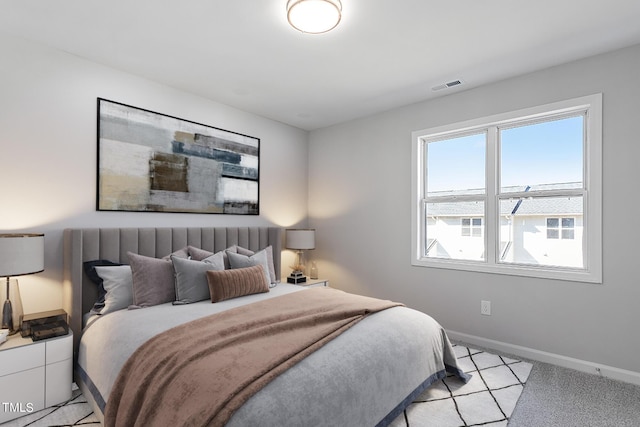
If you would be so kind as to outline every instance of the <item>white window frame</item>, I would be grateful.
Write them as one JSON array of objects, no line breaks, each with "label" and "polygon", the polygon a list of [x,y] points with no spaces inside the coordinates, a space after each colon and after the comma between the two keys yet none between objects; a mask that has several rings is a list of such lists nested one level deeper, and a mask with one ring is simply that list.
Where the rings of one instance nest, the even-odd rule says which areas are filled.
[{"label": "white window frame", "polygon": [[[467,121],[412,132],[412,189],[411,264],[415,266],[442,268],[593,283],[602,283],[602,93],[582,97]],[[578,268],[499,263],[499,218],[498,202],[499,187],[497,169],[499,165],[498,128],[518,122],[543,120],[555,116],[567,116],[582,112],[585,116],[584,168],[583,187],[579,191],[584,199],[583,226],[583,268]],[[481,131],[488,130],[486,156],[486,187],[484,233],[486,255],[483,261],[431,258],[424,255],[426,240],[425,203],[426,193],[426,144],[434,139]]]}]

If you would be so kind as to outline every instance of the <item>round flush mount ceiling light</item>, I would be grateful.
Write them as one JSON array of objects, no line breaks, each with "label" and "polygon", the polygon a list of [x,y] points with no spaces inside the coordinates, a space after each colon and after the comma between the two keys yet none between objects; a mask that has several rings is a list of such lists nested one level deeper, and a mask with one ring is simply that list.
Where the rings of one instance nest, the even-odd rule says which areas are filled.
[{"label": "round flush mount ceiling light", "polygon": [[287,19],[291,26],[302,32],[312,34],[319,34],[327,32],[331,30],[337,26],[341,19],[342,5],[340,0],[288,0],[287,5]]}]

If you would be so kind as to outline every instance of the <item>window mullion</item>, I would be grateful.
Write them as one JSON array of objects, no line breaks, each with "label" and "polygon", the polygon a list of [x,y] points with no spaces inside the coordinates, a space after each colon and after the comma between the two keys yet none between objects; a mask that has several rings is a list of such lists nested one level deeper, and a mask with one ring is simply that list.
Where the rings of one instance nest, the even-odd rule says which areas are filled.
[{"label": "window mullion", "polygon": [[486,192],[485,215],[485,236],[486,260],[489,265],[495,265],[497,262],[497,254],[499,238],[499,231],[498,226],[499,222],[498,213],[498,203],[496,195],[499,183],[498,178],[499,153],[498,148],[498,130],[496,126],[492,126],[487,129],[486,170]]}]

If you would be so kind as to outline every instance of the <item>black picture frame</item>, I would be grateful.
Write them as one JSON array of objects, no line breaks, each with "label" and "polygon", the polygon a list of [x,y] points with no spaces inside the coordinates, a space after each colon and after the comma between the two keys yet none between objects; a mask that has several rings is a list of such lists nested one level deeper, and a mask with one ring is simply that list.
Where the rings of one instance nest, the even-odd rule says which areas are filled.
[{"label": "black picture frame", "polygon": [[97,186],[96,209],[102,211],[155,212],[259,215],[260,139],[255,137],[104,99],[98,97],[97,156]]}]

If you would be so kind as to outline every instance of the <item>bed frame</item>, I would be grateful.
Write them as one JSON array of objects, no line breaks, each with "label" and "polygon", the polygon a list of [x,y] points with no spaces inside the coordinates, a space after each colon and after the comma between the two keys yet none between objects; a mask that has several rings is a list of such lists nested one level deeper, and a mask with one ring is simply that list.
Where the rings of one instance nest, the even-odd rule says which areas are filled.
[{"label": "bed frame", "polygon": [[[442,327],[427,315],[405,307],[398,307],[377,314],[347,330],[344,334],[327,344],[326,351],[315,352],[298,363],[298,369],[289,370],[267,386],[289,397],[275,402],[269,393],[257,394],[242,407],[230,421],[234,425],[248,425],[244,421],[267,416],[279,425],[286,425],[289,414],[304,414],[318,420],[326,417],[349,421],[332,424],[387,426],[431,383],[446,374],[441,365],[455,366],[455,358]],[[77,362],[83,315],[90,310],[97,296],[96,286],[84,275],[83,262],[100,259],[107,259],[115,262],[128,263],[127,251],[153,257],[162,257],[191,244],[215,253],[235,244],[256,251],[272,245],[276,277],[281,277],[282,228],[273,227],[216,227],[212,228],[112,228],[66,229],[64,233],[64,307],[68,314],[74,335],[74,368]],[[85,382],[79,369],[74,369],[77,383],[100,421],[102,417],[100,406],[93,397],[90,383]],[[356,384],[356,378],[370,385],[362,388],[357,405],[346,404],[342,392]],[[339,366],[346,371],[335,371]],[[375,384],[385,384],[381,388]]]},{"label": "bed frame", "polygon": [[282,229],[277,227],[212,227],[210,228],[85,228],[64,230],[64,260],[63,307],[69,316],[69,325],[74,335],[74,366],[77,359],[79,341],[82,334],[82,318],[92,307],[97,297],[97,288],[84,273],[83,262],[93,260],[104,259],[128,265],[127,251],[151,257],[163,257],[188,245],[198,247],[211,252],[217,252],[236,245],[255,251],[272,246],[276,277],[281,278]]}]

